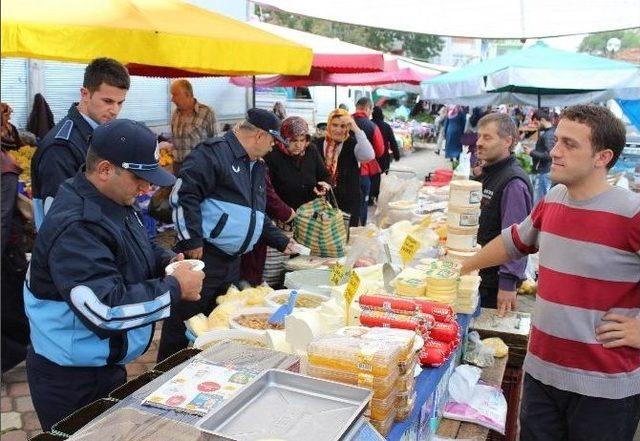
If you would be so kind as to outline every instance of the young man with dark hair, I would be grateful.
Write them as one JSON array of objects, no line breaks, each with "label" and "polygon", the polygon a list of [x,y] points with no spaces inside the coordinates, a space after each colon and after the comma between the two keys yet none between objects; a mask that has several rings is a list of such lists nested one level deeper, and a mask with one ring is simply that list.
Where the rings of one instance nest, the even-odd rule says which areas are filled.
[{"label": "young man with dark hair", "polygon": [[524,365],[525,375],[520,417],[522,441],[573,440],[593,440],[632,441],[640,416],[640,196],[622,188],[609,186],[606,173],[615,163],[625,144],[625,127],[607,108],[591,105],[579,105],[565,109],[556,130],[554,147],[551,151],[550,177],[557,184],[522,223],[504,228],[501,234],[463,265],[463,273],[500,264],[539,251],[539,283],[528,351]]},{"label": "young man with dark hair", "polygon": [[86,67],[82,86],[80,90],[81,98],[79,103],[74,103],[70,108],[67,115],[44,137],[31,162],[35,225],[38,229],[46,213],[51,205],[60,185],[67,179],[74,176],[85,160],[91,135],[96,127],[116,118],[121,110],[130,86],[130,77],[125,67],[117,61],[109,58],[99,58],[94,60]]}]

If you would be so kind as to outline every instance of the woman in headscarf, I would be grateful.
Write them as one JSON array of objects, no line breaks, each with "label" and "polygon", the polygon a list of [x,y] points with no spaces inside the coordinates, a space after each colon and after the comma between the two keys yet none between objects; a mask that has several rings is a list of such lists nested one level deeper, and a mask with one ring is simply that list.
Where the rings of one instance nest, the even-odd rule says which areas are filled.
[{"label": "woman in headscarf", "polygon": [[318,140],[314,143],[326,166],[331,183],[335,189],[336,199],[341,210],[351,215],[350,226],[358,226],[360,221],[360,204],[361,200],[360,179],[360,164],[373,160],[375,156],[374,150],[365,133],[358,127],[348,111],[341,109],[337,109],[329,114],[327,125],[327,134],[324,140]]},{"label": "woman in headscarf", "polygon": [[327,190],[331,188],[329,174],[321,157],[315,146],[310,146],[311,139],[307,122],[302,117],[292,116],[283,121],[280,131],[282,136],[289,144],[285,145],[276,140],[274,150],[264,158],[269,168],[271,181],[276,192],[285,203],[294,209],[305,203],[325,194]]},{"label": "woman in headscarf", "polygon": [[461,140],[466,122],[466,111],[458,105],[454,105],[449,108],[445,122],[444,130],[446,143],[445,144],[445,157],[456,162],[462,150],[462,145]]}]

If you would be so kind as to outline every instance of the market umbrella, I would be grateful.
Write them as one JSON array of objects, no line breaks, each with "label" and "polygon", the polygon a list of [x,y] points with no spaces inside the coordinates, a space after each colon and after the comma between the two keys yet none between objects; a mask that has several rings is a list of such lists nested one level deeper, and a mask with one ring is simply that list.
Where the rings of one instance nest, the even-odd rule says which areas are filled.
[{"label": "market umbrella", "polygon": [[323,0],[257,0],[258,3],[266,4],[291,13],[338,22],[354,24],[369,27],[428,34],[477,38],[516,39],[536,38],[589,33],[640,27],[640,8],[637,0],[590,0],[587,6],[584,0],[520,0],[516,1],[494,0],[452,0],[437,2],[418,0]]},{"label": "market umbrella", "polygon": [[228,17],[199,8],[178,0],[4,0],[1,4],[1,56],[23,57],[86,63],[99,56],[111,57],[129,65],[131,74],[153,76],[233,75],[244,74],[275,73],[305,75],[309,73],[313,53],[308,48]]},{"label": "market umbrella", "polygon": [[443,102],[457,102],[462,103],[464,99],[478,98],[486,101],[501,100],[518,95],[534,95],[540,106],[541,96],[549,95],[558,96],[589,93],[623,86],[627,82],[633,81],[640,73],[640,69],[632,64],[584,54],[565,51],[552,48],[540,41],[533,46],[516,51],[430,79],[422,83],[423,94],[425,98]]}]

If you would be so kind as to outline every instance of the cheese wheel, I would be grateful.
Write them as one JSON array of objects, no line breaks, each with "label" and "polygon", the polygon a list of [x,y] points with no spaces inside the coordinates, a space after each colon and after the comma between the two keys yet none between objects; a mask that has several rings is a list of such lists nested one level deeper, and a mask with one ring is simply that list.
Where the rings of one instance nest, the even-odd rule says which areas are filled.
[{"label": "cheese wheel", "polygon": [[468,206],[472,205],[479,206],[482,196],[482,185],[480,182],[468,180],[460,180],[458,181],[451,181],[450,186],[450,193],[449,204],[457,206]]},{"label": "cheese wheel", "polygon": [[479,225],[480,210],[479,206],[463,206],[449,205],[447,215],[447,225],[454,228],[461,227],[474,227]]},{"label": "cheese wheel", "polygon": [[473,251],[477,245],[477,237],[478,227],[469,227],[461,228],[449,227],[448,230],[446,246],[450,249],[462,251]]}]

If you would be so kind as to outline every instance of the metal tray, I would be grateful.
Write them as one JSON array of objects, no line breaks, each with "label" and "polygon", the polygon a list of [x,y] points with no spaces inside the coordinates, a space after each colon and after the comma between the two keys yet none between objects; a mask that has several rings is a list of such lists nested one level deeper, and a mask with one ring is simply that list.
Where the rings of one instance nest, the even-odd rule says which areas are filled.
[{"label": "metal tray", "polygon": [[339,441],[358,418],[362,416],[372,396],[372,392],[366,389],[279,370],[268,370],[228,401],[214,413],[199,424],[199,429],[242,441],[253,441],[263,438],[273,438],[290,441]]}]

